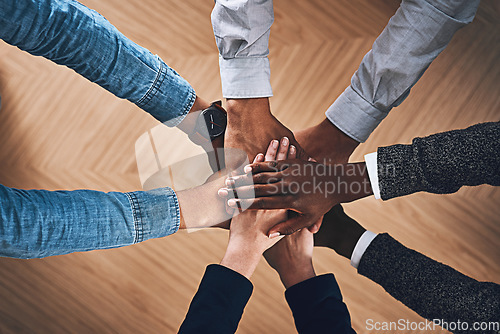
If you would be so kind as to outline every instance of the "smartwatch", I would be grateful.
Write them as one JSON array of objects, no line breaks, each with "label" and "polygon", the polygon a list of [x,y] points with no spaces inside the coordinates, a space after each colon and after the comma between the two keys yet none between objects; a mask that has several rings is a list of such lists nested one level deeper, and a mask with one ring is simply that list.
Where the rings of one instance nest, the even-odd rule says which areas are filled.
[{"label": "smartwatch", "polygon": [[197,119],[193,133],[189,135],[190,140],[196,144],[201,145],[212,142],[215,139],[225,134],[227,123],[227,113],[221,105],[221,101],[217,101],[212,103],[209,107],[201,111]]}]

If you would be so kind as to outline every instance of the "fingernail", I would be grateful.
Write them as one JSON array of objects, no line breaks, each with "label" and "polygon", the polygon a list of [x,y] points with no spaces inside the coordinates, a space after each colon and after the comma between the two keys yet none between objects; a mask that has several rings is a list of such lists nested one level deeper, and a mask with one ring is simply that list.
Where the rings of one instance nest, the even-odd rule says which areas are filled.
[{"label": "fingernail", "polygon": [[280,234],[279,232],[273,232],[275,233],[271,233],[269,236],[269,239],[272,239],[281,235]]},{"label": "fingernail", "polygon": [[273,140],[272,143],[272,147],[274,148],[278,148],[279,144],[278,140]]},{"label": "fingernail", "polygon": [[234,199],[229,199],[231,200],[228,200],[227,204],[229,205],[227,206],[234,207],[236,206],[236,200]]},{"label": "fingernail", "polygon": [[244,172],[246,173],[250,173],[252,171],[252,167],[249,165],[248,165],[244,167]]},{"label": "fingernail", "polygon": [[286,137],[285,136],[282,140],[282,145],[287,146],[289,143],[289,139]]},{"label": "fingernail", "polygon": [[290,154],[295,154],[296,153],[296,149],[295,146],[292,145],[290,148]]},{"label": "fingernail", "polygon": [[228,196],[228,192],[227,189],[223,188],[220,188],[218,191],[218,195],[222,197],[226,197]]}]

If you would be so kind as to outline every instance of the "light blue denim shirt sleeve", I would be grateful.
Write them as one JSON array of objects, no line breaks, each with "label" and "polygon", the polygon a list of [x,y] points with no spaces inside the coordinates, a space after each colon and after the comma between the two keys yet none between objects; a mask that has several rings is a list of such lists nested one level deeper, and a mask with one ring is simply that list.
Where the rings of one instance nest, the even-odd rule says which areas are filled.
[{"label": "light blue denim shirt sleeve", "polygon": [[164,237],[176,232],[180,223],[180,210],[176,195],[169,187],[146,192],[109,193],[87,190],[65,191],[25,190],[11,189],[0,184],[0,256],[19,258],[38,258],[77,252],[119,247],[134,244],[150,239]]},{"label": "light blue denim shirt sleeve", "polygon": [[352,138],[363,143],[378,125],[388,114],[391,109],[402,103],[409,94],[410,90],[432,62],[446,47],[455,33],[459,29],[472,21],[480,1],[476,0],[403,0],[399,8],[381,34],[374,43],[371,50],[366,54],[357,71],[352,78],[351,84],[337,99],[329,108],[326,113],[327,118],[341,130]]},{"label": "light blue denim shirt sleeve", "polygon": [[274,21],[273,0],[216,0],[211,17],[213,29],[219,53],[219,62],[223,96],[227,98],[247,98],[268,97],[273,95],[270,80],[270,67],[268,57],[269,51],[268,46],[271,27]]},{"label": "light blue denim shirt sleeve", "polygon": [[34,55],[41,56],[68,67],[117,96],[131,101],[160,121],[170,126],[176,126],[190,110],[195,100],[195,90],[180,76],[157,56],[133,42],[118,31],[111,23],[98,13],[73,0],[0,0],[0,38],[6,42]]}]

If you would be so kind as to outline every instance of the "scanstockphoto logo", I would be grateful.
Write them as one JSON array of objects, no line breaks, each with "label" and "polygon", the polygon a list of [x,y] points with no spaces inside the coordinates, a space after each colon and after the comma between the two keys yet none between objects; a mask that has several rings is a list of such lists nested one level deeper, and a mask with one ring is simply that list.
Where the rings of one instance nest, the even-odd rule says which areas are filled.
[{"label": "scanstockphoto logo", "polygon": [[379,321],[372,319],[367,319],[365,323],[365,329],[369,331],[369,333],[382,333],[386,331],[394,331],[398,333],[414,332],[417,331],[420,333],[452,332],[471,331],[479,333],[491,332],[496,333],[500,333],[500,321],[494,322],[472,322],[472,323],[459,320],[453,321],[449,321],[442,319],[434,319],[431,321],[423,321],[417,322],[406,319],[399,319],[395,321]]}]

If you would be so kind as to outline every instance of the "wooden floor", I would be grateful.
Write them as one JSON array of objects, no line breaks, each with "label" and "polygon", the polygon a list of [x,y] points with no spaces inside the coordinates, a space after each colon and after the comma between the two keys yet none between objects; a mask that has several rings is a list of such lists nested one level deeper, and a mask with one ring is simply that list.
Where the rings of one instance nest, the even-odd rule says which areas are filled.
[{"label": "wooden floor", "polygon": [[[182,321],[207,264],[219,262],[224,252],[227,239],[225,231],[206,230],[195,233],[183,233],[121,249],[75,254],[39,260],[0,259],[0,333],[174,333]],[[0,42],[0,183],[17,188],[71,189],[86,188],[108,191],[129,191],[142,189],[135,158],[135,142],[143,133],[157,125],[154,119],[129,102],[120,100],[69,70]],[[399,5],[397,0],[275,0],[276,19],[270,41],[272,83],[275,95],[271,101],[274,114],[295,131],[315,124],[324,118],[324,111],[345,88],[364,55]],[[495,0],[483,0],[475,21],[457,34],[450,45],[413,89],[409,98],[391,114],[353,156],[353,162],[382,145],[408,142],[414,137],[500,119],[500,9]],[[446,196],[419,194],[384,202],[369,198],[346,206],[346,210],[364,226],[377,232],[386,231],[402,242],[479,280],[500,282],[500,190],[489,186],[479,186]],[[158,54],[192,83],[198,94],[208,100],[221,98],[217,54],[210,22],[213,1],[187,0],[83,0],[85,4],[99,11],[133,40]],[[329,250],[315,250],[315,266],[318,273],[335,272],[350,311],[354,328],[360,333],[367,333],[365,321],[423,320],[384,292],[382,288],[356,273],[347,260]],[[276,274],[262,261],[252,279],[255,289],[237,333],[295,333],[293,320],[284,300],[283,289]]]}]

